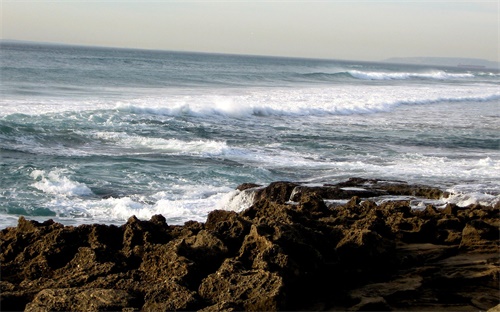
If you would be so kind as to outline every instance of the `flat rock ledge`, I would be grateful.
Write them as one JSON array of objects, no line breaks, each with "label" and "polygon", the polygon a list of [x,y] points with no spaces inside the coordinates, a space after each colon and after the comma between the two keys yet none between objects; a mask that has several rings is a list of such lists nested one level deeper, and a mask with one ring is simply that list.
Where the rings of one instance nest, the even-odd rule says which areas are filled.
[{"label": "flat rock ledge", "polygon": [[[374,180],[352,179],[343,183],[319,186],[308,186],[300,183],[276,182],[265,187],[249,184],[239,186],[240,192],[251,192],[254,197],[252,206],[241,212],[217,210],[210,213],[205,223],[190,221],[181,226],[168,225],[163,215],[155,215],[148,222],[132,217],[122,226],[100,225],[64,226],[51,220],[41,223],[20,217],[17,226],[0,231],[1,291],[1,311],[166,311],[177,310],[200,311],[272,311],[276,310],[379,311],[500,311],[500,267],[499,250],[500,206],[486,207],[478,205],[460,207],[449,204],[444,209],[428,205],[425,209],[413,210],[408,201],[393,200],[377,204],[369,198],[382,195],[411,195],[434,199],[447,195],[435,188]],[[347,199],[344,203],[329,207],[324,199]]]}]

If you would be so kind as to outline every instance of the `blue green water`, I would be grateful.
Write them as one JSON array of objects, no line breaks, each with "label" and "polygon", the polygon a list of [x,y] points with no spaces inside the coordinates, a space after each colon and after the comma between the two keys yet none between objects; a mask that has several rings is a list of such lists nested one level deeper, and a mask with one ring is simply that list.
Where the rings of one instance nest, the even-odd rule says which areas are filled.
[{"label": "blue green water", "polygon": [[170,224],[180,224],[188,220],[203,220],[212,209],[244,209],[249,203],[233,189],[242,182],[265,184],[277,180],[302,181],[312,183],[333,183],[352,177],[394,179],[437,186],[452,192],[454,196],[443,200],[465,205],[476,202],[489,204],[498,202],[500,191],[499,173],[500,169],[499,132],[500,74],[492,70],[476,70],[344,61],[225,55],[9,43],[2,42],[1,46],[0,153],[0,228],[15,225],[20,214],[39,221],[51,218],[66,224],[94,223],[122,223],[132,215],[145,219],[161,212]]}]

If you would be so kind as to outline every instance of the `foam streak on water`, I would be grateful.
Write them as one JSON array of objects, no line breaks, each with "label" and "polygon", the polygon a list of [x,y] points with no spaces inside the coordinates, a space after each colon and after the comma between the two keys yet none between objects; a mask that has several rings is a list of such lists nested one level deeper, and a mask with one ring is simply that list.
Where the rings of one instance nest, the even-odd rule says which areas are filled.
[{"label": "foam streak on water", "polygon": [[[188,220],[203,221],[212,209],[242,210],[252,201],[251,193],[235,191],[235,187],[244,182],[265,184],[278,180],[301,181],[317,184],[338,182],[351,177],[393,179],[439,186],[453,195],[435,204],[451,202],[463,205],[475,203],[493,204],[499,201],[500,187],[497,176],[500,171],[499,130],[500,75],[494,70],[471,71],[460,68],[443,68],[320,60],[291,59],[34,45],[2,44],[2,76],[0,109],[0,227],[13,226],[20,215],[40,220],[52,218],[67,225],[96,222],[120,224],[133,214],[145,220],[160,212],[172,224],[181,224]],[[414,199],[417,209],[423,202]]]}]

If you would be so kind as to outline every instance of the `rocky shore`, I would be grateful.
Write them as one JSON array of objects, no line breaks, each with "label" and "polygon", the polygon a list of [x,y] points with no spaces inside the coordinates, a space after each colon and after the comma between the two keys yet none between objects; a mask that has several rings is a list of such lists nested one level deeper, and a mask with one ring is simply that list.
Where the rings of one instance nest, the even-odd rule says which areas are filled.
[{"label": "rocky shore", "polygon": [[500,311],[500,205],[460,207],[450,204],[440,209],[430,204],[421,209],[412,209],[409,200],[395,200],[376,202],[372,198],[393,195],[437,199],[446,195],[440,189],[391,181],[367,180],[354,178],[340,184],[312,186],[289,182],[276,182],[264,187],[251,184],[242,185],[237,189],[253,198],[253,206],[241,212],[217,210],[210,213],[205,223],[188,222],[181,226],[168,225],[164,217],[157,215],[144,222],[132,216],[123,226],[99,225],[64,226],[51,220],[41,223],[20,218],[17,227],[0,231],[1,291],[1,310],[49,311],[169,311],[173,310],[206,311],[340,310],[475,311]]}]

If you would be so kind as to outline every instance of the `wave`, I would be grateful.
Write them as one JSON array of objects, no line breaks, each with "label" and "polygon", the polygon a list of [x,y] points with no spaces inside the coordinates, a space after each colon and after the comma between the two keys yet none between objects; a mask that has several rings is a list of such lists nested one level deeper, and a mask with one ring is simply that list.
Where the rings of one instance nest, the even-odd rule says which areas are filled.
[{"label": "wave", "polygon": [[[46,119],[73,120],[104,121],[111,123],[120,115],[132,114],[137,115],[214,117],[247,118],[253,116],[308,116],[366,114],[390,111],[401,105],[432,104],[448,102],[485,102],[498,101],[500,97],[497,84],[454,85],[438,85],[394,85],[332,85],[317,87],[299,87],[289,88],[285,87],[261,88],[193,90],[179,93],[166,91],[149,94],[132,94],[128,99],[102,99],[94,101],[77,100],[59,102],[52,100],[40,100],[37,105],[32,105],[28,102],[11,100],[5,104],[6,111],[2,110],[3,106],[0,100],[0,136],[8,130],[1,128],[4,121],[9,128],[11,121],[31,124],[30,117],[36,115]],[[9,131],[20,128],[14,125]],[[74,136],[73,141],[81,139]],[[32,133],[30,137],[37,137]]]},{"label": "wave", "polygon": [[308,80],[317,80],[324,81],[349,79],[364,80],[403,80],[416,79],[420,80],[424,79],[435,80],[457,80],[472,79],[478,77],[484,77],[493,78],[498,76],[491,73],[479,73],[475,74],[469,73],[451,73],[443,71],[415,72],[399,72],[377,71],[372,71],[350,70],[344,71],[340,71],[331,73],[325,72],[319,72],[300,74],[297,76],[300,78],[304,78]]},{"label": "wave", "polygon": [[134,153],[141,153],[153,151],[158,152],[176,155],[203,156],[218,156],[232,153],[232,151],[224,141],[207,140],[193,140],[189,141],[172,138],[169,139],[131,135],[125,133],[111,132],[97,132],[90,135],[96,139],[102,140],[106,142],[110,142],[122,149],[120,152],[124,152],[127,148],[133,148]]},{"label": "wave", "polygon": [[415,105],[436,104],[450,102],[488,102],[500,100],[500,92],[472,92],[466,89],[445,94],[431,90],[419,90],[415,88],[405,93],[396,93],[394,89],[366,89],[361,93],[351,93],[351,89],[307,90],[291,90],[260,93],[249,95],[231,95],[220,97],[208,97],[192,98],[189,103],[173,101],[165,107],[158,103],[141,103],[140,101],[118,104],[115,109],[124,113],[173,116],[217,117],[246,118],[253,116],[315,116],[338,115],[367,114],[390,111],[402,105]]},{"label": "wave", "polygon": [[66,196],[88,196],[93,195],[92,191],[88,186],[82,183],[72,180],[63,174],[69,173],[64,170],[55,170],[48,172],[41,170],[33,170],[30,175],[36,181],[32,186],[41,191],[45,193]]},{"label": "wave", "polygon": [[393,80],[418,79],[425,79],[448,80],[455,79],[474,78],[475,76],[470,73],[449,73],[442,71],[435,71],[423,73],[411,72],[371,72],[352,70],[347,72],[351,76],[358,79],[369,80]]},{"label": "wave", "polygon": [[[475,78],[477,75],[470,73],[451,73],[443,71],[415,72],[395,72],[373,71],[349,70],[347,71],[341,71],[332,73],[320,72],[301,74],[300,77],[308,79],[320,80],[324,81],[349,78],[359,80],[399,80],[418,79],[447,80],[468,79]],[[477,76],[488,77],[497,77],[493,75],[479,74]]]},{"label": "wave", "polygon": [[[244,150],[235,149],[228,146],[226,142],[213,140],[186,140],[157,138],[110,131],[92,132],[78,131],[80,136],[85,139],[86,143],[81,144],[70,147],[60,144],[57,134],[49,135],[42,139],[33,137],[27,134],[16,133],[14,136],[0,144],[0,149],[6,152],[19,152],[29,154],[76,157],[131,155],[154,154],[158,153],[172,155],[200,157],[213,157],[245,154]],[[40,189],[47,190],[51,189],[55,186],[54,181],[59,182],[58,178],[54,174],[46,175],[38,172],[36,178],[40,177],[43,179],[36,185]],[[3,136],[0,133],[0,140]],[[66,186],[70,185],[66,182]]]}]

